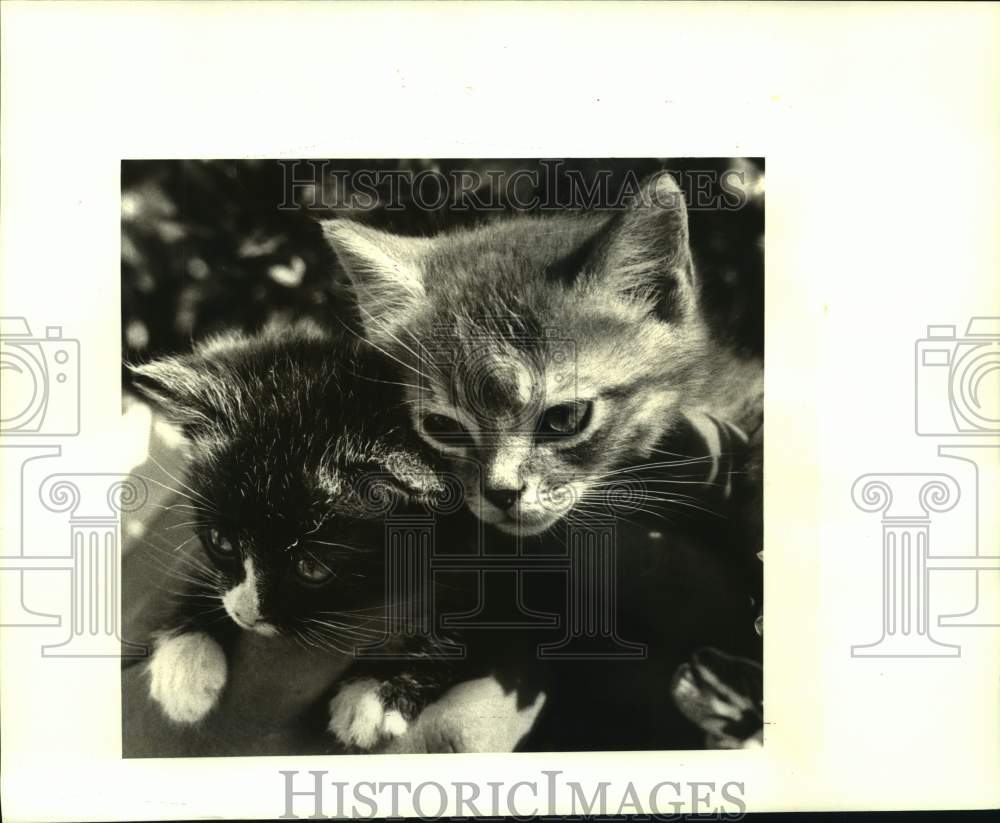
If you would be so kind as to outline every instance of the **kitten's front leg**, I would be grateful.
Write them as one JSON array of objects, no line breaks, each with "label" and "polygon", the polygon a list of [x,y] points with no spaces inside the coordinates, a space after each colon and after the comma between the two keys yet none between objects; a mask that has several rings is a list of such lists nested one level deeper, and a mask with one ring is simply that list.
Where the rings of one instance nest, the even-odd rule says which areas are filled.
[{"label": "kitten's front leg", "polygon": [[173,615],[168,627],[158,632],[153,641],[154,651],[148,665],[150,680],[150,697],[159,705],[170,720],[180,724],[195,724],[202,720],[216,705],[227,680],[227,662],[225,652],[218,638],[208,631],[205,623],[198,614],[179,612]]},{"label": "kitten's front leg", "polygon": [[[344,745],[368,751],[382,743],[402,736],[423,708],[443,693],[450,680],[444,668],[429,661],[423,661],[418,666],[411,665],[405,672],[397,670],[392,675],[380,676],[377,670],[361,673],[346,681],[330,701],[328,730]],[[402,661],[397,667],[406,666],[406,662]]]},{"label": "kitten's front leg", "polygon": [[349,681],[343,685],[329,703],[330,716],[328,730],[344,745],[366,750],[374,748],[379,742],[401,736],[408,729],[409,721],[398,708],[392,706],[386,695],[385,683],[374,678],[365,677]]},{"label": "kitten's front leg", "polygon": [[193,724],[202,720],[216,705],[227,678],[227,664],[225,654],[220,644],[206,632],[189,632],[177,634],[170,633],[161,636],[154,642],[155,650],[149,664],[151,698],[158,703],[168,717],[176,723]]}]

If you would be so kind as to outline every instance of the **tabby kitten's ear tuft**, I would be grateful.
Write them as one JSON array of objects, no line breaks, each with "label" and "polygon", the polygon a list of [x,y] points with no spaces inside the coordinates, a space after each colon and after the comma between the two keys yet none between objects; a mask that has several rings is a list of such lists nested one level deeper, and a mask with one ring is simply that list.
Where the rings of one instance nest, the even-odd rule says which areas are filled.
[{"label": "tabby kitten's ear tuft", "polygon": [[428,239],[398,236],[368,227],[350,220],[336,219],[321,222],[323,233],[351,282],[366,336],[376,344],[391,341],[396,330],[403,325],[423,303],[425,299],[421,258],[430,244]]},{"label": "tabby kitten's ear tuft", "polygon": [[612,222],[595,261],[596,277],[617,291],[649,302],[663,320],[681,320],[695,313],[697,302],[697,288],[689,241],[687,212],[683,193],[670,173],[660,172],[646,180],[633,200],[631,207]]},{"label": "tabby kitten's ear tuft", "polygon": [[146,397],[151,400],[168,420],[178,425],[189,435],[214,423],[214,419],[210,412],[211,406],[208,396],[213,389],[212,378],[204,373],[204,369],[199,369],[193,358],[180,356],[163,358],[149,363],[129,367],[133,377],[133,386]]}]

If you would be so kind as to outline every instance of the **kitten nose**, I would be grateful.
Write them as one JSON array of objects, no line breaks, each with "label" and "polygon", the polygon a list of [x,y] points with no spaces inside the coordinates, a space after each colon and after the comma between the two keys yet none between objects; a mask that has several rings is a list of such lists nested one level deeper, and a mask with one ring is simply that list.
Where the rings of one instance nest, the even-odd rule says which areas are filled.
[{"label": "kitten nose", "polygon": [[524,489],[523,485],[521,489],[509,489],[505,488],[485,489],[483,494],[489,502],[502,510],[507,510],[516,503]]}]

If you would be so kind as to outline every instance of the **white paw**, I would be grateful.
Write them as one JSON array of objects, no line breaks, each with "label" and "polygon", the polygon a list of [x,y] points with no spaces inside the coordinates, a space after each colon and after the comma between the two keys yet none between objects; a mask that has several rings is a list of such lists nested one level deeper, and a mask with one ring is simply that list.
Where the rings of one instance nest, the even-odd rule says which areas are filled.
[{"label": "white paw", "polygon": [[216,641],[205,633],[186,633],[168,637],[158,642],[149,665],[149,672],[151,676],[150,695],[160,705],[167,716],[174,722],[192,724],[201,720],[216,704],[226,681],[227,665],[224,651]]},{"label": "white paw", "polygon": [[329,704],[330,716],[328,730],[346,745],[368,750],[383,740],[402,736],[407,730],[409,724],[398,710],[386,709],[379,695],[379,681],[369,678],[348,682],[333,698]]}]

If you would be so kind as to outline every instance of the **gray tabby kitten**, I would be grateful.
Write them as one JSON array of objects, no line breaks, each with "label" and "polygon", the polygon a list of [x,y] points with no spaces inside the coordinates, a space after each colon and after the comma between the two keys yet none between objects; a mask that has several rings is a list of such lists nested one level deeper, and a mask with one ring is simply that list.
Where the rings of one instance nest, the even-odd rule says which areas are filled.
[{"label": "gray tabby kitten", "polygon": [[[396,364],[414,428],[461,476],[468,505],[482,520],[510,533],[539,534],[570,513],[601,504],[625,467],[654,469],[676,463],[676,455],[662,449],[665,438],[686,419],[704,428],[706,438],[718,448],[718,420],[756,447],[745,483],[750,490],[753,543],[759,542],[760,434],[762,418],[763,368],[761,360],[739,356],[716,343],[699,306],[699,281],[692,261],[684,196],[669,173],[649,178],[630,209],[620,212],[513,218],[429,238],[397,236],[346,219],[323,222],[324,233],[351,281],[367,341]],[[644,493],[660,502],[685,499],[660,487]]]}]

